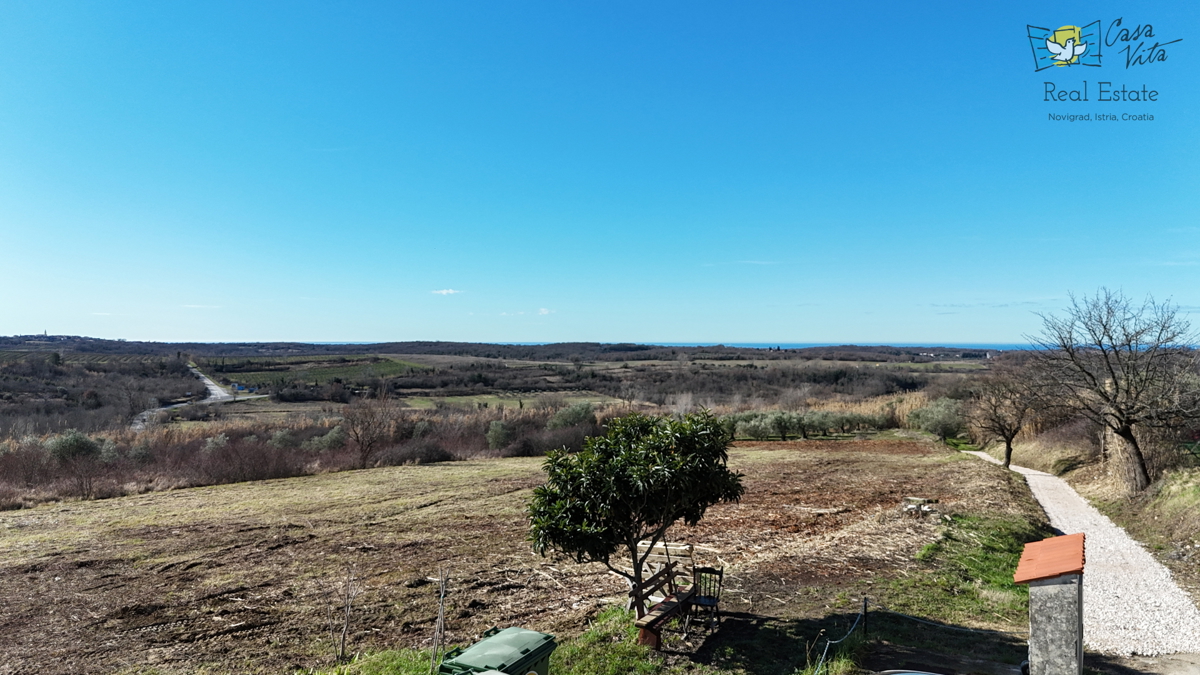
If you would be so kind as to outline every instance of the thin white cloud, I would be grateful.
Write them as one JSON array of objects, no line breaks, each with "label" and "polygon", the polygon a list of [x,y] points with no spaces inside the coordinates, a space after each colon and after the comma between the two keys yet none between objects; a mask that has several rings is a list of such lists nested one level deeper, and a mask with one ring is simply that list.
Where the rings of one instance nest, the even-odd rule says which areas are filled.
[{"label": "thin white cloud", "polygon": [[110,316],[114,315],[112,313],[104,312],[92,312],[91,315],[96,316]]},{"label": "thin white cloud", "polygon": [[203,309],[218,309],[222,307],[220,306],[208,305],[192,304],[185,304],[180,306],[184,308]]},{"label": "thin white cloud", "polygon": [[554,313],[556,311],[545,308],[541,308],[537,311],[538,315],[548,315]]},{"label": "thin white cloud", "polygon": [[960,309],[971,308],[1002,308],[1026,306],[1034,306],[1043,305],[1057,300],[1057,298],[1044,298],[1039,299],[1004,301],[990,301],[955,303],[932,303],[927,306],[937,308]]},{"label": "thin white cloud", "polygon": [[432,294],[443,295],[443,296],[463,293],[464,291],[452,289],[444,289],[442,290],[437,290],[431,291]]},{"label": "thin white cloud", "polygon": [[778,261],[745,260],[738,260],[736,261],[731,261],[715,263],[704,263],[700,266],[709,267],[735,265],[755,265],[760,266],[775,265],[782,264]]}]

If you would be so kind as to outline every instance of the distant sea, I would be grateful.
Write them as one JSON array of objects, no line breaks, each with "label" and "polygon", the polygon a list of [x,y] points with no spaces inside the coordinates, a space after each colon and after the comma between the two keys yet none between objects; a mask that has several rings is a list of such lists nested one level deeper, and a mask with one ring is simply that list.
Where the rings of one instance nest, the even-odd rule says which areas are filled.
[{"label": "distant sea", "polygon": [[699,343],[680,343],[646,343],[661,346],[698,347],[714,346],[721,344],[727,347],[762,349],[772,348],[789,349],[798,349],[815,347],[860,346],[919,347],[941,347],[945,348],[1000,351],[1031,349],[1029,343],[941,343],[937,342],[907,343],[902,342],[892,343],[843,342],[839,343],[718,343],[713,342]]},{"label": "distant sea", "polygon": [[[670,347],[710,347],[721,345],[728,347],[759,349],[775,348],[786,349],[798,349],[814,347],[855,346],[926,347],[936,347],[962,349],[1004,351],[1009,350],[1025,350],[1033,348],[1027,343],[939,343],[935,342],[915,343],[900,342],[896,343],[883,343],[867,342],[853,343],[849,342],[811,343],[767,343],[671,342],[667,343],[659,342],[629,342],[623,344],[640,344]],[[496,344],[520,346],[531,346],[553,344],[548,342],[496,342],[475,344]],[[307,344],[328,345],[357,345],[382,344],[378,342],[362,342],[312,342]]]}]

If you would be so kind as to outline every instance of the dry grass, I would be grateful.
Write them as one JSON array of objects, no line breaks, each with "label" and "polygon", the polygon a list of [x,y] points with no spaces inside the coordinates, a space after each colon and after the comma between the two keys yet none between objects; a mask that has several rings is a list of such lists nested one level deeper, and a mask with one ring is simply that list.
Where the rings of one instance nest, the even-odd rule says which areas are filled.
[{"label": "dry grass", "polygon": [[[437,611],[434,594],[424,580],[444,565],[451,567],[450,642],[466,642],[491,625],[521,625],[562,635],[577,634],[600,607],[620,600],[623,584],[598,566],[537,557],[528,548],[524,510],[531,488],[543,481],[539,457],[376,469],[138,495],[95,502],[67,502],[0,514],[0,630],[9,637],[8,664],[17,671],[110,672],[118,667],[155,667],[160,672],[282,672],[329,663],[325,624],[330,590],[351,562],[363,573],[366,586],[351,627],[351,650],[424,646]],[[925,443],[894,441],[741,444],[731,452],[731,467],[744,473],[748,491],[742,503],[715,507],[698,527],[676,529],[670,536],[696,543],[705,561],[726,565],[730,616],[743,617],[722,630],[731,638],[762,616],[819,623],[853,596],[875,592],[882,580],[919,573],[914,553],[937,536],[934,522],[899,517],[901,498],[913,494],[939,499],[940,509],[969,512],[1011,508],[1011,496],[994,483],[1000,469]]]},{"label": "dry grass", "polygon": [[834,412],[862,414],[876,416],[886,415],[892,410],[903,427],[910,413],[927,405],[929,401],[926,395],[922,392],[911,393],[874,397],[858,401],[823,400],[811,402],[812,408],[816,410],[826,410]]}]

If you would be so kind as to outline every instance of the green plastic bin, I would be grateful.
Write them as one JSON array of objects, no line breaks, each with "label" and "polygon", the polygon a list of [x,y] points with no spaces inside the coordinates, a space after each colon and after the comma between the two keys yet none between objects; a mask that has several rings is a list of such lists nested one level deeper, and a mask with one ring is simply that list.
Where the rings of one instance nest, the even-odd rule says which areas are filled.
[{"label": "green plastic bin", "polygon": [[483,639],[466,649],[455,649],[446,653],[439,668],[439,675],[472,675],[489,671],[504,673],[510,675],[549,675],[549,657],[557,646],[553,635],[516,627],[502,629],[491,628],[483,634]]}]

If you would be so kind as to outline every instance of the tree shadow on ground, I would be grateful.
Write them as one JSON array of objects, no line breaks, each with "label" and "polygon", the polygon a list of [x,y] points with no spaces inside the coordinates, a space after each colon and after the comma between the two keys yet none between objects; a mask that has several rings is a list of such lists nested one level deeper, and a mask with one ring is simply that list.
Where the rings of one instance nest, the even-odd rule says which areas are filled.
[{"label": "tree shadow on ground", "polygon": [[742,670],[750,675],[789,675],[820,657],[827,634],[835,634],[834,639],[842,637],[854,622],[858,612],[839,613],[820,619],[784,619],[739,612],[735,613],[723,613],[719,626],[712,632],[702,625],[692,627],[690,638],[686,642],[682,632],[668,632],[665,652],[671,660],[680,659],[730,670]]},{"label": "tree shadow on ground", "polygon": [[[789,675],[820,659],[828,639],[841,639],[855,622],[859,612],[851,610],[833,614],[820,619],[785,619],[745,613],[726,613],[716,631],[693,627],[689,640],[680,632],[668,632],[665,654],[670,660],[685,660],[730,670],[740,669],[751,675]],[[934,622],[924,624],[874,611],[867,616],[865,642],[860,643],[858,654],[861,665],[871,670],[882,670],[907,668],[945,675],[1016,675],[1027,653],[1024,637],[992,631],[968,631],[956,626]]]},{"label": "tree shadow on ground", "polygon": [[[828,638],[841,639],[854,623],[859,612],[851,610],[833,614],[820,619],[786,619],[741,612],[724,613],[718,627],[711,632],[701,623],[694,624],[687,636],[677,627],[664,633],[665,641],[664,655],[671,663],[689,662],[732,670],[741,670],[750,675],[790,675],[819,659]],[[867,615],[865,639],[859,648],[858,663],[869,672],[897,669],[910,669],[941,675],[1019,675],[1021,663],[1028,658],[1027,635],[969,628],[938,621],[918,621],[876,610]],[[1147,675],[1190,671],[1164,669],[1133,659],[1085,653],[1085,673],[1100,675]]]}]

